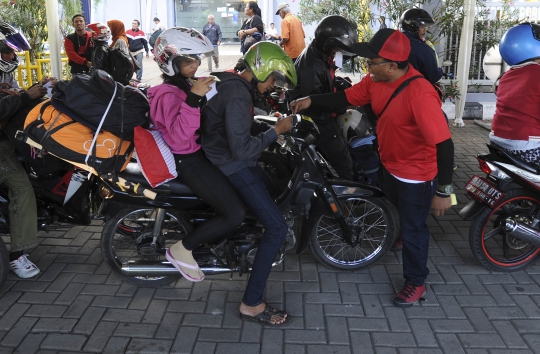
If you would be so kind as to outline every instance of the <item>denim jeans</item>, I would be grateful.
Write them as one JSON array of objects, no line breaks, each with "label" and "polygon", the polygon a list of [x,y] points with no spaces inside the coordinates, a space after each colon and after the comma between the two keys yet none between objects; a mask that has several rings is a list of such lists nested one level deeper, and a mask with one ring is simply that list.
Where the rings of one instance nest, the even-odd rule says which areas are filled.
[{"label": "denim jeans", "polygon": [[139,63],[141,68],[142,69],[137,70],[136,73],[137,80],[140,82],[142,80],[143,68],[143,57],[144,53],[142,51],[134,56]]},{"label": "denim jeans", "polygon": [[384,168],[384,192],[386,196],[397,208],[399,212],[400,224],[400,233],[403,243],[403,248],[402,253],[404,277],[407,283],[418,286],[423,285],[429,273],[427,266],[429,242],[429,229],[426,222],[431,205],[437,186],[437,179],[421,183],[407,183],[399,180],[392,175]]},{"label": "denim jeans", "polygon": [[255,215],[264,228],[264,234],[254,260],[253,267],[243,299],[243,303],[248,306],[257,306],[263,302],[263,297],[267,279],[271,270],[272,265],[280,248],[285,241],[288,228],[282,214],[268,192],[261,176],[265,173],[259,165],[252,167],[243,169],[229,176],[230,179],[242,199],[247,206],[249,211]]},{"label": "denim jeans", "polygon": [[18,161],[14,148],[8,140],[2,140],[0,143],[0,183],[6,185],[9,189],[8,193],[9,199],[9,211],[11,248],[11,252],[14,252],[31,249],[37,246],[37,221],[36,201],[33,188],[24,169]]}]

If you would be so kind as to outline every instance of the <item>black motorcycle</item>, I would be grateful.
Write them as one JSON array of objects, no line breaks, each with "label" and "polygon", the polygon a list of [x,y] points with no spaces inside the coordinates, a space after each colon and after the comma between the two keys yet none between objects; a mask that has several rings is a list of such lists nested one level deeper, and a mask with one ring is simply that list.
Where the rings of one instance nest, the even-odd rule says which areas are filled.
[{"label": "black motorcycle", "polygon": [[536,260],[540,253],[540,167],[523,162],[492,144],[488,144],[489,154],[477,156],[481,170],[488,175],[484,178],[474,175],[465,187],[467,194],[473,199],[460,212],[460,216],[467,220],[472,219],[469,234],[470,247],[474,255],[486,268],[496,271],[517,271],[525,268]]},{"label": "black motorcycle", "polygon": [[[395,221],[379,189],[369,185],[335,179],[337,175],[312,144],[318,136],[318,131],[312,120],[296,118],[292,134],[283,143],[282,149],[296,157],[296,166],[286,189],[276,200],[286,220],[289,230],[286,241],[275,259],[274,266],[281,263],[287,250],[295,246],[298,254],[304,251],[309,245],[316,258],[322,263],[333,268],[345,270],[355,270],[371,265],[383,256],[390,247],[394,239]],[[193,228],[213,215],[213,211],[184,185],[175,180],[152,190],[158,194],[152,199],[123,190],[109,180],[102,179],[101,196],[108,201],[102,212],[107,218],[101,237],[102,253],[111,270],[125,280],[134,284],[148,286],[166,284],[180,277],[179,273],[165,258],[166,249],[180,240]],[[254,217],[248,216],[242,226],[231,237],[194,249],[193,255],[206,275],[234,272],[249,273],[264,230]],[[134,185],[148,186],[142,175],[123,172],[118,177],[130,181]]]}]

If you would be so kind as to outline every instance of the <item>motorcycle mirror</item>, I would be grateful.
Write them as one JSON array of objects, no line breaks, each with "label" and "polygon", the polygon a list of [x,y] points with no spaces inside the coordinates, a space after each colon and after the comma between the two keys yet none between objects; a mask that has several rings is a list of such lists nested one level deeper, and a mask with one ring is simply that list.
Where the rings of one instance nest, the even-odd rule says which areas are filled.
[{"label": "motorcycle mirror", "polygon": [[447,60],[443,62],[443,66],[446,66],[447,67],[452,65],[453,63],[452,61],[448,60]]},{"label": "motorcycle mirror", "polygon": [[491,81],[495,82],[500,75],[505,72],[510,68],[502,58],[499,51],[499,46],[495,45],[488,50],[485,55],[483,59],[483,63],[482,64],[483,70],[486,75]]}]

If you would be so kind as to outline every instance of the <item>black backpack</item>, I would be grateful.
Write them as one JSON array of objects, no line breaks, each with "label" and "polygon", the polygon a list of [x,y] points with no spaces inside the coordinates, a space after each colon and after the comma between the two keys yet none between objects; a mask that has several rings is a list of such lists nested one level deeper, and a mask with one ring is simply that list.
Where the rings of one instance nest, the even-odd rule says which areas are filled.
[{"label": "black backpack", "polygon": [[134,72],[141,69],[140,65],[136,59],[130,53],[127,55],[123,52],[118,49],[112,49],[109,53],[109,60],[111,71],[111,75],[115,81],[117,81],[125,85],[129,84],[129,81],[132,77]]},{"label": "black backpack", "polygon": [[133,137],[133,129],[137,126],[145,126],[148,122],[149,104],[145,95],[135,87],[122,85],[118,82],[113,81],[112,77],[103,70],[96,70],[90,75],[80,74],[68,81],[60,81],[53,89],[52,104],[56,109],[91,129],[96,131],[111,101],[113,94],[115,95],[103,125],[102,129],[129,140]]}]

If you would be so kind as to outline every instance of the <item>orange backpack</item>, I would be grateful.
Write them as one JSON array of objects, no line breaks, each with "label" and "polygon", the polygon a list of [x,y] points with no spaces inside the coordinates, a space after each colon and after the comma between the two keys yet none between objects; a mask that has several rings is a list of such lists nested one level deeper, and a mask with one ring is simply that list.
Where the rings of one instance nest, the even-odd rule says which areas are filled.
[{"label": "orange backpack", "polygon": [[130,160],[134,147],[132,142],[124,140],[107,131],[95,132],[89,128],[73,120],[53,107],[49,99],[33,108],[27,116],[24,126],[25,135],[28,143],[89,171],[96,173],[115,173],[123,170]]}]

